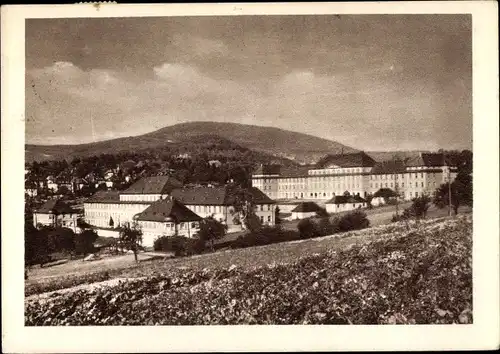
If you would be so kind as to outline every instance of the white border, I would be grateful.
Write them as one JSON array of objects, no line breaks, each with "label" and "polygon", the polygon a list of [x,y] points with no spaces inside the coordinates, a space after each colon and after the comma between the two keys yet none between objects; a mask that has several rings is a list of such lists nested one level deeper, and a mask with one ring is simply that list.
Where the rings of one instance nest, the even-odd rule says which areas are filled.
[{"label": "white border", "polygon": [[[102,4],[98,10],[91,4],[38,6],[2,6],[2,137],[2,322],[2,343],[4,352],[140,352],[191,351],[292,351],[371,350],[489,349],[499,348],[499,234],[498,81],[498,34],[497,3],[492,1],[436,2],[375,3],[203,4],[137,5]],[[111,327],[33,328],[24,327],[23,244],[24,101],[24,18],[89,17],[246,15],[255,14],[331,14],[471,13],[473,17],[473,118],[474,186],[474,244],[473,248],[474,298],[474,325],[410,326],[201,326],[177,327]]]}]

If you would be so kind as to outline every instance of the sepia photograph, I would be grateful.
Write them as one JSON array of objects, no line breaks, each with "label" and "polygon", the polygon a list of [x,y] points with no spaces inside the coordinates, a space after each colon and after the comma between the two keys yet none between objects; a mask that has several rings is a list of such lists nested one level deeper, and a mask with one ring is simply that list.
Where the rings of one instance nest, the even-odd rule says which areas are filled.
[{"label": "sepia photograph", "polygon": [[443,325],[467,328],[477,323],[473,253],[477,238],[476,221],[477,176],[473,108],[473,17],[471,13],[331,13],[313,14],[226,14],[102,17],[24,18],[24,102],[23,121],[24,149],[18,158],[24,159],[24,327],[97,326],[338,325]]}]

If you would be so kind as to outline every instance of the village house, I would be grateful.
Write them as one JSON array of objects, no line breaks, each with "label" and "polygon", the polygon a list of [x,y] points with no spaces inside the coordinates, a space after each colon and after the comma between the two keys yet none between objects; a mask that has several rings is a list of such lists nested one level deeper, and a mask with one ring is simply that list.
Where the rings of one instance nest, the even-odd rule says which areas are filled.
[{"label": "village house", "polygon": [[353,196],[343,195],[345,196],[335,196],[330,200],[325,203],[327,213],[336,213],[346,211],[354,210],[362,208],[366,208],[367,204],[366,200],[362,198],[357,195]]},{"label": "village house", "polygon": [[34,211],[33,216],[33,223],[35,227],[45,226],[70,228],[75,232],[77,232],[77,225],[78,211],[74,210],[64,202],[59,199],[55,198],[47,201],[39,208]]},{"label": "village house", "polygon": [[318,212],[322,212],[322,208],[315,203],[313,202],[300,202],[295,208],[291,210],[291,219],[294,220],[303,219],[316,216]]},{"label": "village house", "polygon": [[134,220],[138,223],[143,233],[143,246],[148,247],[153,246],[155,239],[164,236],[182,236],[190,238],[194,236],[199,232],[201,217],[193,212],[181,203],[171,197],[167,197],[153,203],[142,212],[134,216]]}]

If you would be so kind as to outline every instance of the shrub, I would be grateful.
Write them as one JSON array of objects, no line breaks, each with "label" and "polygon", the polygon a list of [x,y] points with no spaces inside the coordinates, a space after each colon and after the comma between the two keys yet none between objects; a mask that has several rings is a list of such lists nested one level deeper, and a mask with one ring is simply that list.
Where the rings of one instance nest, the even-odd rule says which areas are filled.
[{"label": "shrub", "polygon": [[358,230],[369,227],[369,221],[366,215],[367,214],[362,211],[357,210],[343,215],[338,221],[338,231],[343,232],[354,230]]},{"label": "shrub", "polygon": [[176,256],[182,256],[189,255],[198,254],[203,252],[205,248],[205,243],[201,239],[197,238],[189,238],[181,236],[161,236],[156,239],[153,246],[155,251],[172,252]]},{"label": "shrub", "polygon": [[300,236],[301,239],[306,239],[315,237],[319,236],[319,233],[317,229],[316,225],[311,219],[307,218],[306,219],[302,219],[298,224],[297,226]]},{"label": "shrub", "polygon": [[332,220],[331,221],[329,217],[324,217],[318,220],[320,221],[316,223],[316,228],[320,236],[325,236],[337,233],[339,230],[338,226],[338,222],[336,218]]},{"label": "shrub", "polygon": [[317,212],[316,211],[316,216],[321,218],[328,217],[329,215],[325,208],[319,208]]},{"label": "shrub", "polygon": [[231,248],[243,248],[263,245],[282,242],[291,241],[299,239],[299,235],[298,232],[291,230],[285,230],[278,226],[271,227],[269,226],[265,226],[260,229],[255,231],[239,237],[231,244]]}]

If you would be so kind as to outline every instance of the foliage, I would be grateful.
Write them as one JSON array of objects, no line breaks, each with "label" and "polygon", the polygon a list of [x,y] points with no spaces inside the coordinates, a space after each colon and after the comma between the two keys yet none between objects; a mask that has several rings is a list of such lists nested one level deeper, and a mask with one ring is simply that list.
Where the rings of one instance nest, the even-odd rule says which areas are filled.
[{"label": "foliage", "polygon": [[389,188],[382,188],[375,192],[373,196],[373,197],[378,198],[382,197],[386,203],[390,200],[397,197],[397,193],[391,189]]},{"label": "foliage", "polygon": [[75,253],[85,255],[94,251],[94,242],[99,238],[95,230],[87,229],[78,234],[75,234]]},{"label": "foliage", "polygon": [[203,252],[205,247],[205,242],[199,238],[189,238],[181,236],[162,236],[154,240],[154,251],[172,252],[176,256],[184,256],[189,255],[198,254]]},{"label": "foliage", "polygon": [[276,207],[275,210],[274,214],[275,212],[275,224],[277,225],[281,224],[281,219],[279,215],[280,213],[280,209],[277,205]]},{"label": "foliage", "polygon": [[[437,207],[442,208],[448,206],[450,198],[451,200],[451,205],[454,211],[455,215],[458,213],[458,209],[460,205],[465,205],[472,206],[473,202],[473,194],[472,177],[468,174],[460,172],[451,184],[447,183],[441,185],[435,192],[433,202]],[[449,192],[451,189],[451,198]]]},{"label": "foliage", "polygon": [[430,199],[427,195],[423,195],[421,196],[413,199],[413,202],[411,206],[409,211],[414,217],[419,218],[425,218],[430,205]]},{"label": "foliage", "polygon": [[370,193],[366,195],[365,199],[367,204],[367,208],[370,209],[374,208],[373,207],[371,203],[374,197],[371,193]]},{"label": "foliage", "polygon": [[319,236],[319,233],[317,229],[316,225],[310,218],[306,218],[299,221],[298,225],[297,223],[297,228],[299,232],[300,236],[300,238],[304,239],[311,238]]},{"label": "foliage", "polygon": [[122,225],[119,230],[119,238],[118,242],[120,247],[131,250],[133,251],[136,262],[138,262],[137,254],[142,244],[142,231],[138,225],[135,222],[132,226],[126,225]]},{"label": "foliage", "polygon": [[247,268],[232,266],[228,268],[219,267],[178,271],[172,267],[148,277],[120,282],[116,285],[56,294],[50,297],[28,299],[25,303],[25,326],[58,325],[171,325],[298,324],[472,324],[472,225],[470,219],[444,222],[411,233],[396,231],[389,232],[371,242],[358,244],[342,250],[294,258],[291,262]]},{"label": "foliage", "polygon": [[40,229],[40,233],[44,233],[47,235],[48,249],[50,253],[61,252],[73,252],[75,248],[75,233],[71,229],[67,228],[59,228],[61,227],[54,228],[45,226]]},{"label": "foliage", "polygon": [[226,233],[227,229],[226,225],[221,223],[212,217],[208,217],[200,221],[200,229],[197,236],[203,244],[210,244],[210,246],[213,250],[214,242],[220,239],[224,237]]},{"label": "foliage", "polygon": [[339,218],[337,227],[338,227],[339,232],[344,232],[353,230],[357,230],[369,227],[369,221],[366,214],[363,211],[357,210],[351,212],[344,215]]},{"label": "foliage", "polygon": [[316,213],[316,216],[321,218],[326,217],[330,216],[329,215],[325,208],[321,208],[321,206]]}]

